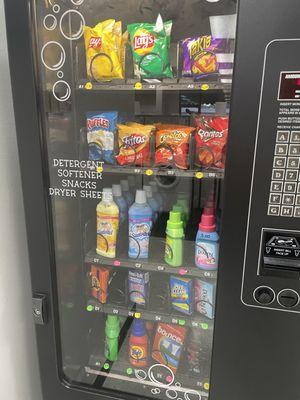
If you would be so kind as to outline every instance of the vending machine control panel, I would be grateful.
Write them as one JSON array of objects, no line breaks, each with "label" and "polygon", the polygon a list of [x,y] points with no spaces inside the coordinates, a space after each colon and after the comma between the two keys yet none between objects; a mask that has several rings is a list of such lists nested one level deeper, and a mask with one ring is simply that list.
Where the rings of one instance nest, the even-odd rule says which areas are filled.
[{"label": "vending machine control panel", "polygon": [[300,51],[300,39],[291,40],[275,40],[268,44],[265,52],[260,103],[256,139],[247,228],[247,232],[244,259],[241,299],[245,305],[253,307],[270,308],[276,310],[288,312],[300,312],[300,64],[297,55]]}]

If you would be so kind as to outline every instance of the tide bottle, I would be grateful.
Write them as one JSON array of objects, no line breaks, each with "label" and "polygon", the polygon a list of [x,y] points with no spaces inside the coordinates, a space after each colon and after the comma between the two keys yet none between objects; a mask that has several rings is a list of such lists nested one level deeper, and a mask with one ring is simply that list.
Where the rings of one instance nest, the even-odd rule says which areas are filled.
[{"label": "tide bottle", "polygon": [[143,189],[146,193],[147,199],[147,201],[153,212],[153,224],[157,222],[158,218],[159,208],[159,206],[156,200],[153,196],[152,189],[150,185],[145,185],[144,184]]},{"label": "tide bottle", "polygon": [[105,351],[104,353],[106,358],[110,361],[116,361],[118,358],[119,346],[120,324],[120,320],[118,316],[112,315],[108,315],[107,318],[105,328]]},{"label": "tide bottle", "polygon": [[131,334],[129,340],[129,360],[132,365],[136,367],[146,367],[148,362],[148,337],[146,332],[145,325],[144,321],[135,318],[132,327]]},{"label": "tide bottle", "polygon": [[208,215],[203,212],[196,239],[195,254],[195,263],[198,268],[209,271],[211,270],[215,270],[218,268],[219,246],[219,236],[216,229],[215,215]]},{"label": "tide bottle", "polygon": [[128,213],[128,208],[127,203],[125,199],[122,195],[122,192],[121,185],[115,184],[112,187],[113,198],[114,202],[118,205],[119,209],[119,214],[120,212],[119,219],[120,225],[121,225],[126,221]]},{"label": "tide bottle", "polygon": [[127,180],[121,180],[120,182],[122,190],[123,195],[127,202],[128,208],[134,203],[134,197],[132,193],[130,192],[129,188],[129,184]]},{"label": "tide bottle", "polygon": [[97,222],[96,226],[97,232],[97,243],[96,252],[100,255],[109,258],[116,258],[116,249],[117,235],[119,227],[119,209],[117,205],[113,200],[112,188],[104,188],[102,201],[97,205],[96,214],[97,212]]},{"label": "tide bottle", "polygon": [[181,215],[179,212],[175,212],[171,211],[169,219],[167,223],[166,236],[165,261],[170,265],[174,267],[179,267],[182,265],[183,257],[183,242],[184,234],[183,223],[181,219]]},{"label": "tide bottle", "polygon": [[128,254],[129,258],[138,259],[147,259],[149,252],[149,246],[150,234],[152,227],[152,208],[148,205],[146,197],[146,192],[142,190],[137,190],[136,195],[135,203],[130,207],[129,212],[129,249]]}]

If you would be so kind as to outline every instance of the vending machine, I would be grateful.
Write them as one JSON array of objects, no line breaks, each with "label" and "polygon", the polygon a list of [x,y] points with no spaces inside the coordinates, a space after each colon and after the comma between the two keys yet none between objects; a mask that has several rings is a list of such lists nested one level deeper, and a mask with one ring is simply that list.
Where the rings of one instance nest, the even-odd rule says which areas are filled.
[{"label": "vending machine", "polygon": [[6,0],[7,34],[26,217],[33,292],[32,314],[35,323],[44,400],[91,400],[104,399],[127,400],[295,400],[299,398],[300,344],[300,74],[299,3],[295,0]]}]

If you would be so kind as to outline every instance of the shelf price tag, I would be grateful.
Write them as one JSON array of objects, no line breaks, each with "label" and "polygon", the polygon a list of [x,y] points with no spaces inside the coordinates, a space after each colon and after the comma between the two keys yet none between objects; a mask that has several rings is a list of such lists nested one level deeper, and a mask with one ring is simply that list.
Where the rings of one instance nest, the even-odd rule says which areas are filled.
[{"label": "shelf price tag", "polygon": [[86,83],[85,88],[86,90],[90,90],[94,87],[93,86],[91,82],[87,82],[89,83]]},{"label": "shelf price tag", "polygon": [[155,317],[156,322],[157,321],[161,321],[161,316],[157,315]]},{"label": "shelf price tag", "polygon": [[196,178],[200,180],[201,179],[205,176],[204,175],[202,172],[197,172],[195,175]]},{"label": "shelf price tag", "polygon": [[143,87],[142,83],[141,82],[137,82],[135,85],[135,89],[137,90],[141,90]]},{"label": "shelf price tag", "polygon": [[157,266],[157,270],[160,271],[164,271],[165,269],[165,267],[163,266],[159,266],[161,265]]},{"label": "shelf price tag", "polygon": [[147,176],[152,176],[153,174],[153,170],[149,169],[147,169],[145,173],[146,173]]},{"label": "shelf price tag", "polygon": [[201,90],[205,91],[209,90],[209,85],[207,84],[202,84],[201,86]]},{"label": "shelf price tag", "polygon": [[136,263],[135,266],[137,269],[141,269],[142,268],[142,264],[138,263]]},{"label": "shelf price tag", "polygon": [[113,308],[112,313],[117,315],[118,313],[119,315],[119,310],[118,309],[114,309]]},{"label": "shelf price tag", "polygon": [[205,390],[209,390],[210,386],[210,384],[208,383],[204,383],[204,388]]},{"label": "shelf price tag", "polygon": [[135,313],[135,315],[134,315],[136,319],[140,319],[141,317],[141,313]]},{"label": "shelf price tag", "polygon": [[104,169],[103,170],[103,166],[99,166],[98,168],[97,166],[97,171],[98,173],[102,173]]}]

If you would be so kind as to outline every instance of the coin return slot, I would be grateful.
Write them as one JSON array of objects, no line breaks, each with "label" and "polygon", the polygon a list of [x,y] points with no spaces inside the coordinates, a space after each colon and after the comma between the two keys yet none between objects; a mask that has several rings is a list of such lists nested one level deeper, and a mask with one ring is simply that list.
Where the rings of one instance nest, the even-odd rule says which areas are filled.
[{"label": "coin return slot", "polygon": [[293,290],[289,289],[285,289],[287,290],[282,290],[278,295],[278,301],[280,305],[286,308],[292,308],[297,306],[299,302],[299,297],[298,293]]}]

